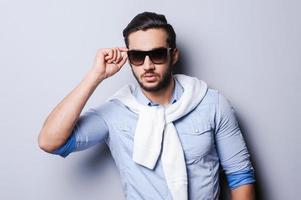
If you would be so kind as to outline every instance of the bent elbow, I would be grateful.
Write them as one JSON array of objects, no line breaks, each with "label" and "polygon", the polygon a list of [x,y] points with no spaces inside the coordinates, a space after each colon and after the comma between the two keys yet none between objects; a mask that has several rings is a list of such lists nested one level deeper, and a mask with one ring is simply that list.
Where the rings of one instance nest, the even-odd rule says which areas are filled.
[{"label": "bent elbow", "polygon": [[51,153],[55,151],[59,146],[58,142],[56,142],[52,141],[49,137],[48,139],[47,136],[42,134],[40,134],[38,138],[38,142],[39,148],[48,153]]}]

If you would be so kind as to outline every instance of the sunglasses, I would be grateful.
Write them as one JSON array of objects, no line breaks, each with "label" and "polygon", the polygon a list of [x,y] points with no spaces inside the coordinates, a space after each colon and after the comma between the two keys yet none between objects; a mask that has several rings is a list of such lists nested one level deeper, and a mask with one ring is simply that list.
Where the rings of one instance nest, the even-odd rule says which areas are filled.
[{"label": "sunglasses", "polygon": [[130,63],[136,66],[142,65],[144,62],[146,56],[150,56],[149,57],[154,64],[162,64],[166,62],[168,57],[168,52],[173,49],[172,48],[168,48],[163,47],[155,49],[149,51],[131,50],[128,51],[128,56]]}]

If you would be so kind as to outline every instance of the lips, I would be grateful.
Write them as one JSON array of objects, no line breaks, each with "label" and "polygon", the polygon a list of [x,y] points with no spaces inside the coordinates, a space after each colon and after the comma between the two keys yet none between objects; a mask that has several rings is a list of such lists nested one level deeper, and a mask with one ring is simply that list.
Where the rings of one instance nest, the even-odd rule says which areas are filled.
[{"label": "lips", "polygon": [[155,74],[145,74],[144,77],[150,77],[155,76]]},{"label": "lips", "polygon": [[156,79],[156,75],[154,74],[146,74],[142,77],[148,81],[155,81]]}]

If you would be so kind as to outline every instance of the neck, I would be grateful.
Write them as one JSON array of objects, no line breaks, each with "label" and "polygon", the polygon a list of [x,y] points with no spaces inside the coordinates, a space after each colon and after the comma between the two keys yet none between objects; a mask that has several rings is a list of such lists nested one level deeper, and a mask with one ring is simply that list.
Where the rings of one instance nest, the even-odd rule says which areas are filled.
[{"label": "neck", "polygon": [[170,82],[166,88],[161,88],[163,89],[153,92],[149,92],[142,89],[142,91],[147,98],[149,99],[153,102],[157,103],[161,105],[165,105],[169,104],[170,100],[172,97],[173,92],[175,85],[175,81],[173,77]]}]

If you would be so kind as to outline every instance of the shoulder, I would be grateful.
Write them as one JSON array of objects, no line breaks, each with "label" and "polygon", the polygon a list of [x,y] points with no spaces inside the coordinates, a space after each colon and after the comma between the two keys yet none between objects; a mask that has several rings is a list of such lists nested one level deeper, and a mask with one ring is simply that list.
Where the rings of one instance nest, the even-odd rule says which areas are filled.
[{"label": "shoulder", "polygon": [[217,89],[208,87],[207,93],[206,94],[203,99],[201,103],[204,104],[210,104],[218,106],[219,105],[230,105],[230,101],[229,100],[222,92]]},{"label": "shoulder", "polygon": [[129,111],[129,109],[123,104],[117,100],[115,99],[104,102],[100,105],[93,107],[93,110],[106,121],[109,122],[117,122],[121,120],[121,121],[128,117],[132,117],[133,113]]},{"label": "shoulder", "polygon": [[211,88],[208,87],[207,91],[201,103],[201,104],[205,105],[203,104],[218,104],[219,92],[217,89]]},{"label": "shoulder", "polygon": [[199,105],[197,106],[196,110],[198,110],[202,112],[204,112],[204,110],[208,110],[213,116],[218,115],[222,115],[226,113],[233,112],[233,108],[230,101],[228,99],[224,94],[217,89],[208,87],[207,91],[203,99]]},{"label": "shoulder", "polygon": [[98,114],[102,116],[107,116],[113,114],[111,113],[122,112],[124,110],[124,106],[120,103],[119,102],[114,100],[115,101],[107,101],[99,105],[93,107],[93,110]]}]

